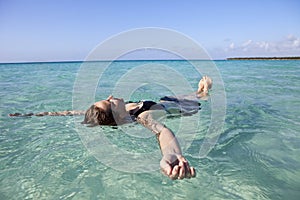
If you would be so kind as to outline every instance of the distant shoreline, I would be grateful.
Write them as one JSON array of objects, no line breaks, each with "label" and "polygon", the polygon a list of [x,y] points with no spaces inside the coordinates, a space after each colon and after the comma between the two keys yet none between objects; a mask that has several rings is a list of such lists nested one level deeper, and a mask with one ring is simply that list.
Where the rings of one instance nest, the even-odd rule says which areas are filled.
[{"label": "distant shoreline", "polygon": [[300,56],[297,56],[293,57],[237,57],[227,58],[227,60],[300,60]]}]

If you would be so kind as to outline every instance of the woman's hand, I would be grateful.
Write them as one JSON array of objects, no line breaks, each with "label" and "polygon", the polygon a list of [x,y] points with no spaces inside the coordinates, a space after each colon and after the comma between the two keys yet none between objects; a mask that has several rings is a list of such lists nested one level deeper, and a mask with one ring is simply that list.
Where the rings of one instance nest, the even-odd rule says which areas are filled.
[{"label": "woman's hand", "polygon": [[160,166],[163,173],[171,179],[174,180],[176,179],[191,178],[196,176],[196,172],[194,168],[192,167],[190,167],[188,162],[182,155],[178,154],[167,154],[166,156],[165,154],[160,162]]}]

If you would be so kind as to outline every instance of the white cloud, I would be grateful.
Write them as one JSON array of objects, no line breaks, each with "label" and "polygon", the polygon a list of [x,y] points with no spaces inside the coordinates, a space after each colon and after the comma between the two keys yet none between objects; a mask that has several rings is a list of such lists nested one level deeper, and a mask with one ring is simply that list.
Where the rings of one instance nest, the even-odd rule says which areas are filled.
[{"label": "white cloud", "polygon": [[275,56],[298,55],[299,57],[300,53],[300,38],[295,36],[296,35],[288,35],[287,37],[279,41],[254,41],[250,39],[240,44],[235,44],[232,42],[226,49],[225,47],[225,52],[229,53],[235,56],[258,56],[262,55]]},{"label": "white cloud", "polygon": [[300,39],[298,37],[297,39],[293,41],[293,46],[297,48],[299,48],[300,46]]},{"label": "white cloud", "polygon": [[291,34],[287,36],[287,40],[292,41],[296,40],[297,38],[293,35]]},{"label": "white cloud", "polygon": [[245,42],[241,45],[244,47],[248,47],[247,46],[251,45],[252,41],[253,40],[249,40]]}]

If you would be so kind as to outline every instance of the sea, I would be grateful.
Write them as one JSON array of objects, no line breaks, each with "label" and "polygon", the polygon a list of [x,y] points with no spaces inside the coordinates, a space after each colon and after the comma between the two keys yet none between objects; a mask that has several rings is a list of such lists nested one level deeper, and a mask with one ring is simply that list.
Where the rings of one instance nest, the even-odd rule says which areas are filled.
[{"label": "sea", "polygon": [[[292,60],[237,60],[197,61],[175,60],[117,61],[14,63],[0,65],[0,200],[25,199],[168,199],[280,199],[296,200],[300,199],[300,61]],[[169,116],[165,114],[160,118],[164,124],[174,132],[181,146],[183,155],[196,170],[197,174],[195,178],[179,180],[172,180],[162,174],[159,165],[161,156],[159,147],[155,135],[137,123],[111,127],[105,126],[90,127],[80,124],[85,116],[47,116],[9,117],[9,113],[33,113],[72,110],[86,110],[93,102],[107,98],[110,94],[128,101],[150,100],[155,101],[166,95],[178,95],[189,94],[197,90],[199,80],[205,75],[212,77],[213,85],[208,98],[200,99],[201,107],[198,113],[190,116]]]}]

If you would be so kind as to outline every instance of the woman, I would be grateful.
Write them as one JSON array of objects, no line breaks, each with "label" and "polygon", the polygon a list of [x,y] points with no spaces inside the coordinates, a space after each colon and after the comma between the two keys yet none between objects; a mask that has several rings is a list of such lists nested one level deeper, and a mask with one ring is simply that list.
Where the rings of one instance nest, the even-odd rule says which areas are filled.
[{"label": "woman", "polygon": [[103,125],[119,125],[130,122],[135,121],[138,116],[143,112],[149,110],[164,110],[171,114],[175,114],[189,115],[198,112],[200,104],[199,104],[197,99],[206,97],[210,88],[211,90],[212,84],[212,80],[208,76],[204,76],[199,82],[197,92],[192,94],[179,97],[170,97],[166,96],[160,99],[160,103],[156,103],[152,101],[148,101],[132,102],[124,103],[124,99],[114,98],[113,96],[109,96],[106,100],[102,100],[94,103],[85,113],[85,118],[82,124],[89,124],[90,126]]},{"label": "woman", "polygon": [[158,120],[162,115],[156,113],[163,113],[158,111],[165,111],[172,115],[190,115],[198,112],[200,104],[197,99],[205,97],[208,95],[208,91],[212,86],[212,81],[209,77],[205,76],[199,81],[198,89],[197,92],[193,94],[175,98],[176,97],[165,97],[161,98],[159,104],[152,101],[143,101],[136,103],[131,102],[126,104],[122,98],[114,98],[113,96],[109,96],[106,100],[102,100],[95,103],[86,111],[84,120],[82,123],[90,126],[103,125],[120,125],[134,121],[136,121],[152,131],[156,136],[159,142],[160,148],[163,156],[160,165],[161,169],[164,174],[172,179],[179,179],[195,177],[196,173],[194,168],[189,166],[189,164],[182,154],[179,144],[173,132]]},{"label": "woman", "polygon": [[192,94],[179,97],[162,97],[158,103],[151,101],[143,101],[135,103],[133,102],[125,103],[122,98],[114,98],[113,96],[109,96],[106,100],[102,100],[94,103],[86,112],[82,111],[43,112],[35,114],[32,113],[26,114],[15,113],[8,116],[43,116],[47,115],[54,116],[80,115],[85,113],[85,117],[82,124],[88,124],[88,126],[107,125],[115,126],[136,121],[152,131],[157,137],[162,154],[162,158],[160,162],[160,166],[163,173],[172,179],[179,179],[195,177],[196,176],[196,172],[194,168],[189,166],[189,164],[182,154],[178,141],[172,131],[162,123],[159,120],[165,112],[159,112],[162,111],[166,111],[170,115],[191,115],[198,112],[200,104],[198,101],[199,98],[205,98],[208,94],[209,89],[212,87],[212,82],[211,78],[204,76],[199,82],[197,91]]}]

